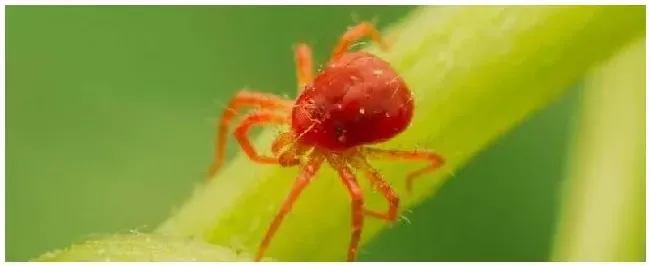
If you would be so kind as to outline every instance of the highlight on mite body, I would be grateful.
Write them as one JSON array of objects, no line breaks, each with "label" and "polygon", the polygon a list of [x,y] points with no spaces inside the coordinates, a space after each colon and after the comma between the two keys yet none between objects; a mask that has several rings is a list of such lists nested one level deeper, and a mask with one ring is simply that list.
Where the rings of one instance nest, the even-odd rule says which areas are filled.
[{"label": "highlight on mite body", "polygon": [[[431,151],[406,151],[379,149],[366,146],[387,141],[407,129],[413,116],[413,95],[404,81],[389,63],[370,53],[359,51],[348,52],[349,47],[361,38],[369,36],[383,49],[389,48],[371,22],[363,22],[347,30],[340,39],[334,50],[328,63],[314,76],[311,48],[303,42],[294,48],[298,85],[298,97],[293,101],[271,94],[241,90],[230,100],[219,122],[215,148],[215,159],[209,169],[208,176],[213,177],[224,162],[226,139],[229,125],[242,108],[252,108],[252,112],[246,114],[236,126],[234,135],[244,153],[254,162],[264,164],[278,164],[284,167],[300,166],[301,171],[277,214],[272,221],[260,245],[255,257],[256,262],[261,259],[283,220],[304,189],[314,177],[323,163],[327,163],[337,171],[351,198],[352,230],[347,255],[347,261],[355,261],[365,215],[392,222],[397,219],[400,198],[379,172],[368,163],[367,158],[398,160],[420,160],[428,162],[427,166],[409,173],[406,178],[408,191],[415,178],[438,169],[444,162],[443,157]],[[290,131],[279,133],[270,147],[272,156],[261,154],[253,146],[248,136],[250,128],[258,125],[290,125]],[[389,209],[384,212],[365,209],[363,194],[352,169],[360,171],[389,202]]]}]

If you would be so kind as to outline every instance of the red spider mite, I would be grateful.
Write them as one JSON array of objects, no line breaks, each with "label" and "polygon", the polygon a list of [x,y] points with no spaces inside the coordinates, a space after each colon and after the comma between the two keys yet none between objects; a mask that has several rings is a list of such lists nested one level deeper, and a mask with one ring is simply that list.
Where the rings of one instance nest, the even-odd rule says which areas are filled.
[{"label": "red spider mite", "polygon": [[[352,231],[347,256],[347,261],[354,261],[362,230],[365,215],[394,222],[398,215],[399,198],[380,173],[367,162],[367,158],[386,159],[421,160],[430,162],[427,166],[407,175],[407,188],[410,192],[412,180],[423,174],[434,171],[444,163],[444,159],[436,153],[425,151],[403,151],[372,148],[364,145],[384,142],[403,132],[410,124],[414,107],[412,94],[403,80],[387,62],[367,52],[347,52],[351,45],[363,37],[369,36],[384,49],[388,48],[381,36],[371,23],[363,22],[347,30],[340,39],[334,50],[329,62],[314,78],[312,53],[308,44],[299,44],[295,49],[299,95],[294,102],[276,95],[242,90],[235,95],[226,107],[219,123],[215,151],[216,158],[209,170],[209,177],[213,177],[223,163],[228,127],[238,110],[245,107],[253,108],[252,112],[244,116],[233,133],[242,149],[252,161],[263,164],[278,164],[284,167],[301,166],[301,171],[279,211],[272,221],[256,253],[255,262],[260,260],[285,216],[289,213],[294,203],[325,161],[337,171],[351,198],[351,221]],[[249,129],[254,125],[291,125],[291,130],[280,134],[271,145],[272,156],[262,155],[255,150],[248,136]],[[363,194],[352,169],[362,172],[390,204],[386,213],[365,209]]]}]

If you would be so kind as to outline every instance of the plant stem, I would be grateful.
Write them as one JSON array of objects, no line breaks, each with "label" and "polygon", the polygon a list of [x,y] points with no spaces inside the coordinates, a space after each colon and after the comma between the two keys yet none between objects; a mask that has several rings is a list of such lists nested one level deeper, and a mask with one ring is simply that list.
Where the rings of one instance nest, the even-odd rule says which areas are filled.
[{"label": "plant stem", "polygon": [[61,262],[72,261],[124,261],[133,262],[166,261],[186,262],[191,261],[216,262],[250,261],[252,258],[246,254],[239,254],[226,247],[214,246],[202,241],[178,238],[172,238],[158,235],[135,233],[118,234],[92,238],[82,243],[73,245],[65,249],[52,251],[42,255],[33,261],[57,261]]},{"label": "plant stem", "polygon": [[583,112],[581,116],[578,130],[575,135],[576,144],[572,151],[574,154],[563,200],[564,206],[556,241],[553,259],[557,261],[645,261],[645,97],[645,40],[640,40],[609,61],[605,66],[591,74],[584,90]]}]

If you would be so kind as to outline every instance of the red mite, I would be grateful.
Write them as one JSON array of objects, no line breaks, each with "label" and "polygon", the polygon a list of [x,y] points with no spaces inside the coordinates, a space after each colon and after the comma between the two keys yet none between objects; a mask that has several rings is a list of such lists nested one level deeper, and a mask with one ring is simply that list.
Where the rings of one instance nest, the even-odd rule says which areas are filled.
[{"label": "red mite", "polygon": [[[285,216],[289,213],[294,203],[325,161],[337,171],[351,198],[351,224],[352,230],[347,257],[348,262],[355,260],[365,215],[392,222],[397,219],[399,198],[380,173],[367,162],[367,158],[413,160],[421,160],[429,162],[428,166],[411,173],[406,177],[407,187],[410,191],[412,180],[423,174],[434,171],[444,163],[444,159],[436,153],[425,151],[403,151],[372,148],[364,145],[384,142],[403,132],[409,126],[413,113],[413,96],[404,81],[386,61],[366,52],[348,52],[349,47],[361,38],[369,36],[384,49],[388,47],[372,24],[365,22],[348,29],[340,39],[328,63],[314,78],[312,52],[307,44],[299,44],[295,50],[299,94],[295,102],[270,94],[246,91],[240,91],[229,103],[223,114],[219,125],[215,151],[216,157],[209,170],[209,177],[213,177],[223,163],[228,126],[240,108],[249,107],[254,110],[243,117],[234,134],[242,149],[252,161],[264,164],[278,164],[285,167],[300,166],[301,171],[280,210],[271,223],[258,249],[255,260],[260,260]],[[248,136],[251,126],[268,124],[291,125],[291,131],[280,133],[271,146],[272,157],[259,154],[252,145]],[[362,172],[390,203],[387,212],[379,212],[365,209],[363,194],[352,169]]]}]

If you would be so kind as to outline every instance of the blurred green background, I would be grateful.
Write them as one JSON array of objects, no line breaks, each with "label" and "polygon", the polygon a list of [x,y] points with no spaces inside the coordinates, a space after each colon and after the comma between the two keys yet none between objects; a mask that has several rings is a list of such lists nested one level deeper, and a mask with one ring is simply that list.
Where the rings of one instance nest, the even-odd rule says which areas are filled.
[{"label": "blurred green background", "polygon": [[[292,45],[299,40],[314,44],[317,62],[323,62],[343,29],[356,21],[378,18],[380,27],[387,25],[409,12],[410,7],[41,7],[13,7],[6,8],[6,117],[7,121],[6,158],[6,258],[10,261],[23,261],[98,233],[125,232],[131,229],[150,230],[165,219],[175,206],[180,205],[201,180],[211,158],[215,118],[228,98],[242,87],[294,96],[295,84]],[[549,257],[566,157],[567,145],[580,96],[576,88],[564,98],[535,115],[473,159],[440,192],[407,215],[412,224],[402,223],[387,231],[360,252],[360,261],[544,261]],[[235,145],[229,145],[229,155],[238,151]]]}]

